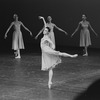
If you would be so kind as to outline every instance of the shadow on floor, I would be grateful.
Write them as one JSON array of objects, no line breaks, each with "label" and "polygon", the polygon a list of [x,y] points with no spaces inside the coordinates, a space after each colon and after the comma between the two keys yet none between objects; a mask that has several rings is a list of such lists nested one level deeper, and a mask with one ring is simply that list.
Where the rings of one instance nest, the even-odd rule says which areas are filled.
[{"label": "shadow on floor", "polygon": [[100,79],[98,80],[97,80],[90,85],[87,89],[88,90],[86,90],[78,95],[75,99],[76,100],[100,100]]}]

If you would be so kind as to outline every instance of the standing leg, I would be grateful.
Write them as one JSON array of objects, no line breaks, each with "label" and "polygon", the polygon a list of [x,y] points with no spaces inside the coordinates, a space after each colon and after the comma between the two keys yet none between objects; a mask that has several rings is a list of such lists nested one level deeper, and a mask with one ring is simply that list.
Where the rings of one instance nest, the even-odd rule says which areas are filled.
[{"label": "standing leg", "polygon": [[86,49],[86,56],[88,56],[87,46],[85,47]]},{"label": "standing leg", "polygon": [[49,76],[48,87],[50,90],[52,83],[53,71],[52,67],[50,70],[49,68]]},{"label": "standing leg", "polygon": [[86,53],[82,56],[88,56],[87,47],[86,45],[84,50],[85,52]]},{"label": "standing leg", "polygon": [[18,55],[20,58],[20,49],[18,49]]},{"label": "standing leg", "polygon": [[15,54],[15,59],[18,55],[18,51],[17,50],[13,53]]},{"label": "standing leg", "polygon": [[21,58],[20,53],[20,49],[18,49],[17,52],[17,57],[15,58]]}]

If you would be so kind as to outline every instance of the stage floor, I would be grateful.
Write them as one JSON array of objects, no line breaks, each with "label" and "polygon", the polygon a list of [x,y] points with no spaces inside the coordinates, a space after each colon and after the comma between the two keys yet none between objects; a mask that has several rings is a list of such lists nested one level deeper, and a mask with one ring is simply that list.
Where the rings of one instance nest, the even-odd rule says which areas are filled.
[{"label": "stage floor", "polygon": [[87,87],[91,84],[96,80],[100,78],[100,52],[95,53],[91,53],[88,57],[84,57],[81,55],[80,55],[76,58],[62,58],[62,63],[57,66],[54,70],[53,83],[51,90],[49,90],[47,85],[48,81],[48,72],[41,71],[41,54],[39,53],[29,53],[20,55],[23,57],[20,59],[15,59],[13,54],[1,54],[0,59],[0,100],[74,100],[77,95],[83,91],[87,89]]}]

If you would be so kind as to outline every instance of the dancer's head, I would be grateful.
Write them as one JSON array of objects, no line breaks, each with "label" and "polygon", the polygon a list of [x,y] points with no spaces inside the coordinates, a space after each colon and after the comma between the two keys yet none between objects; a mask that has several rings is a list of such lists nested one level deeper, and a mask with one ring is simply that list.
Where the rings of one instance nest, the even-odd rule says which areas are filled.
[{"label": "dancer's head", "polygon": [[49,35],[48,34],[50,30],[48,27],[45,27],[43,34],[45,35]]},{"label": "dancer's head", "polygon": [[48,16],[47,19],[50,23],[52,21],[52,17],[50,16]]},{"label": "dancer's head", "polygon": [[18,15],[16,14],[14,14],[13,17],[15,20],[18,20]]},{"label": "dancer's head", "polygon": [[83,14],[82,16],[82,20],[86,20],[86,15]]}]

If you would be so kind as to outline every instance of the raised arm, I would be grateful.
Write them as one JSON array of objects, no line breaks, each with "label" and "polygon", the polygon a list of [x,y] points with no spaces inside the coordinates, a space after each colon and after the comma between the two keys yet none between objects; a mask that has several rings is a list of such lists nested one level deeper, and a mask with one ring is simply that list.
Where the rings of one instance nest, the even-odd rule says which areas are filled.
[{"label": "raised arm", "polygon": [[46,22],[44,18],[45,17],[39,16],[39,18],[43,20],[44,24],[45,28],[46,26]]},{"label": "raised arm", "polygon": [[67,36],[68,34],[68,33],[60,28],[54,24],[55,28],[59,29],[57,30],[64,32]]},{"label": "raised arm", "polygon": [[14,24],[13,22],[12,22],[6,32],[4,38],[6,39],[7,38],[7,34],[11,28]]},{"label": "raised arm", "polygon": [[32,37],[32,32],[21,22],[20,21],[21,25],[26,29],[24,30],[27,30],[30,34]]},{"label": "raised arm", "polygon": [[35,39],[37,39],[39,35],[43,32],[46,26],[46,22],[44,18],[45,17],[39,16],[39,19],[42,19],[44,23],[44,26],[40,31],[35,37]]},{"label": "raised arm", "polygon": [[81,24],[80,22],[77,27],[71,36],[72,37],[78,30]]},{"label": "raised arm", "polygon": [[94,30],[90,24],[89,22],[89,26],[92,31],[93,31],[96,36],[97,36],[97,34]]}]

